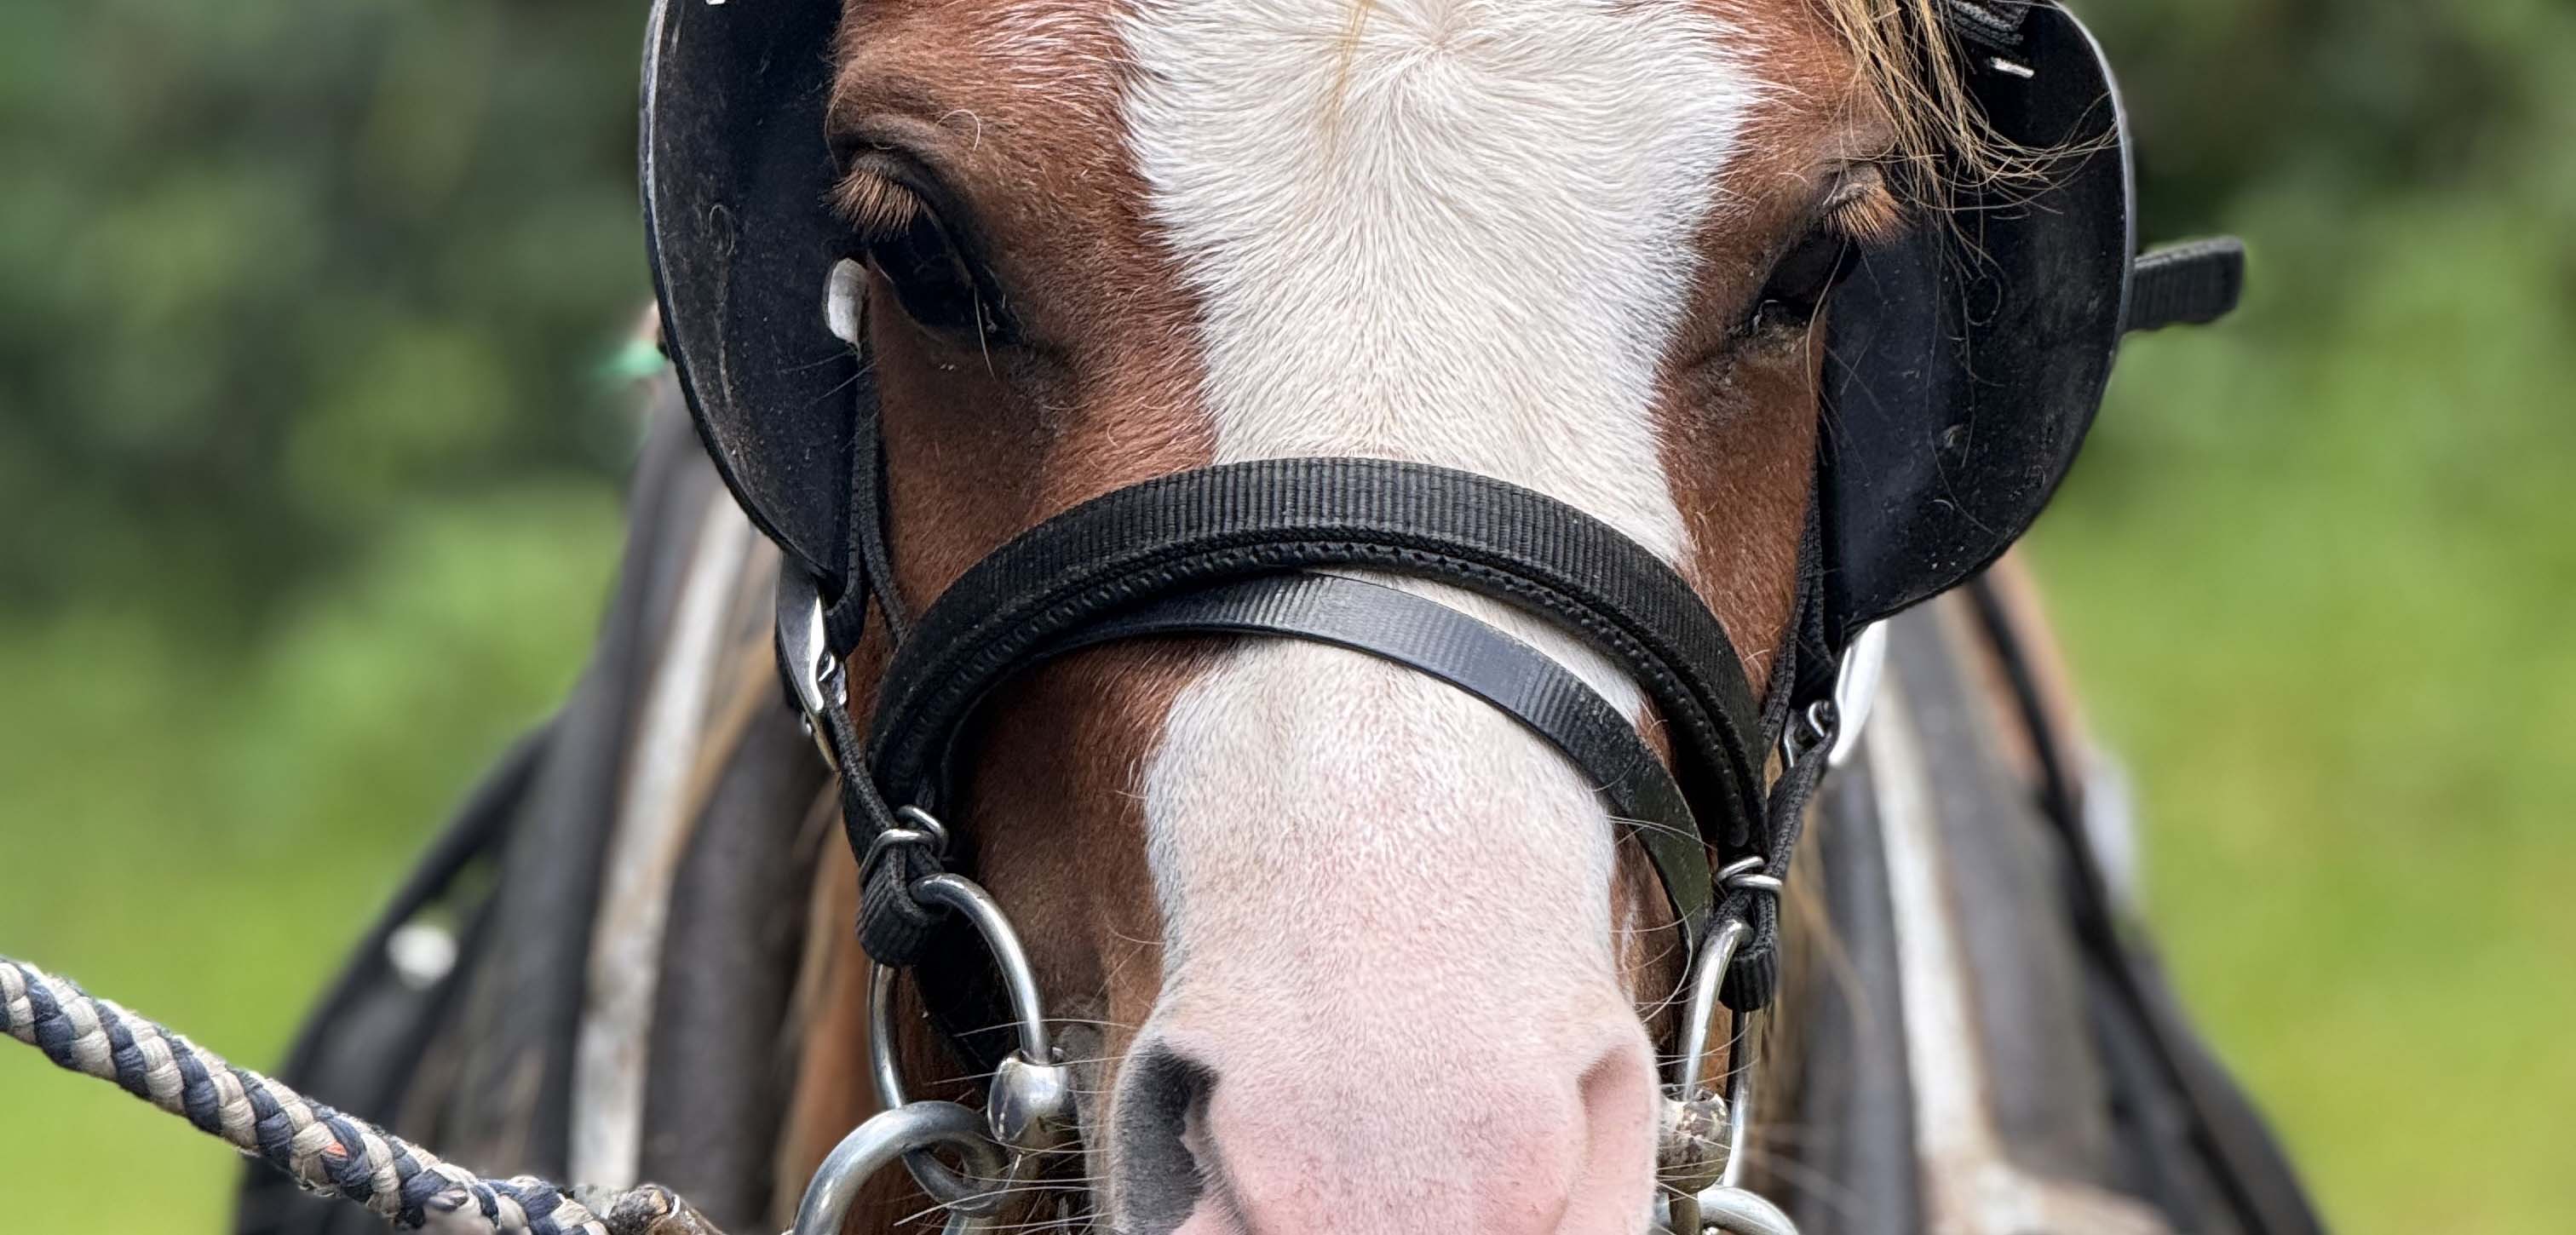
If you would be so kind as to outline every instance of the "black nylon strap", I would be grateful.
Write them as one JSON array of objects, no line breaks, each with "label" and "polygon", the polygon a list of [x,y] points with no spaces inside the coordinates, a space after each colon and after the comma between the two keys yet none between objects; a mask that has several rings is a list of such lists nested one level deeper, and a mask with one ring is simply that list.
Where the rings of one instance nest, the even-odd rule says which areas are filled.
[{"label": "black nylon strap", "polygon": [[[914,883],[942,870],[932,853],[922,847],[908,845],[891,847],[876,863],[860,871],[861,889],[857,933],[869,958],[891,966],[910,967],[925,958],[949,917],[947,911],[924,903],[909,892]],[[865,775],[864,752],[852,721],[844,711],[828,708],[819,719],[841,772],[838,788],[844,834],[853,856],[863,860],[876,836],[900,825],[869,775]]]},{"label": "black nylon strap", "polygon": [[1021,669],[1086,647],[1137,638],[1195,634],[1263,635],[1318,642],[1378,657],[1441,680],[1503,712],[1562,751],[1595,787],[1615,819],[1633,824],[1693,948],[1703,936],[1713,894],[1705,841],[1680,787],[1629,719],[1585,682],[1548,655],[1475,618],[1428,598],[1375,583],[1338,576],[1301,573],[1241,581],[1168,598],[1083,627],[1022,663]]},{"label": "black nylon strap", "polygon": [[[1727,1006],[1739,1012],[1751,1012],[1768,1005],[1777,990],[1780,968],[1780,897],[1773,892],[1748,889],[1731,889],[1718,908],[1719,915],[1741,917],[1754,931],[1737,954],[1719,995]],[[1803,828],[1806,810],[1828,769],[1830,751],[1839,732],[1839,722],[1826,702],[1817,715],[1822,725],[1808,736],[1807,748],[1790,762],[1766,802],[1766,825],[1772,857],[1767,873],[1784,880]]]},{"label": "black nylon strap", "polygon": [[[1821,784],[1841,721],[1832,711],[1841,651],[1827,634],[1824,593],[1821,499],[1811,499],[1800,543],[1797,588],[1789,629],[1782,636],[1765,695],[1764,733],[1797,736],[1784,742],[1787,765],[1764,801],[1764,873],[1785,881],[1802,832],[1807,806]],[[1719,907],[1719,914],[1741,917],[1754,931],[1738,952],[1719,994],[1722,1002],[1740,1013],[1766,1007],[1778,988],[1780,923],[1778,895],[1757,890],[1731,889]]]},{"label": "black nylon strap", "polygon": [[887,671],[872,729],[872,762],[887,798],[937,809],[955,788],[947,779],[946,748],[976,702],[1035,651],[1128,607],[1211,585],[1310,567],[1362,567],[1433,579],[1492,596],[1557,623],[1604,652],[1639,681],[1675,735],[1678,780],[1724,851],[1755,852],[1762,823],[1761,720],[1732,645],[1714,615],[1671,567],[1599,520],[1542,494],[1481,476],[1417,464],[1361,459],[1289,459],[1219,466],[1149,481],[1074,508],[980,561],[925,613]]},{"label": "black nylon strap", "polygon": [[889,522],[888,495],[879,405],[873,397],[856,399],[851,437],[849,545],[841,595],[835,598],[825,616],[832,648],[843,653],[856,647],[863,633],[869,602],[873,600],[893,643],[900,644],[907,634],[908,619],[896,590],[886,538]]},{"label": "black nylon strap", "polygon": [[2141,255],[2134,264],[2124,329],[2127,334],[2175,325],[2212,323],[2236,309],[2244,288],[2246,252],[2242,241],[2234,237],[2217,237],[2160,247]]},{"label": "black nylon strap", "polygon": [[2010,51],[2018,48],[2021,40],[2021,28],[2035,0],[1948,0],[1946,8],[1951,28],[1968,41],[1991,51]]}]

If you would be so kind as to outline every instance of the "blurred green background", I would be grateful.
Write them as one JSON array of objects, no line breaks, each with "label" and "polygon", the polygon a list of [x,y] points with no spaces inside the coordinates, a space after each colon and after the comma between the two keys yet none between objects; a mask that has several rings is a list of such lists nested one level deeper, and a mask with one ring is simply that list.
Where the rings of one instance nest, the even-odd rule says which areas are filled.
[{"label": "blurred green background", "polygon": [[[0,43],[0,865],[0,949],[75,976],[247,1063],[265,1063],[406,858],[481,766],[565,689],[583,657],[610,567],[635,420],[608,366],[647,294],[629,175],[639,6],[535,0],[19,0]],[[2576,525],[2566,497],[2576,457],[2576,8],[2561,0],[2140,0],[2090,6],[2138,111],[2151,235],[2236,230],[2255,244],[2253,298],[2230,327],[2134,343],[2088,455],[2035,544],[2093,710],[2142,783],[2152,909],[2190,1002],[2284,1131],[2341,1231],[2565,1232],[2576,1207],[2564,1113],[2576,1090],[2576,756]],[[218,1232],[234,1161],[175,1122],[19,1050],[0,1051],[0,1187],[18,1229]]]}]

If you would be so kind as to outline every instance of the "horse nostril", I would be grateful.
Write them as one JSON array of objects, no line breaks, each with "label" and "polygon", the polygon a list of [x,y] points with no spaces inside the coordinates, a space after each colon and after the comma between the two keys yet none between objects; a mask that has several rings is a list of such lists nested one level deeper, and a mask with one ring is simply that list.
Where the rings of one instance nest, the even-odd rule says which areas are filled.
[{"label": "horse nostril", "polygon": [[1215,1077],[1213,1070],[1157,1041],[1139,1050],[1130,1060],[1121,1079],[1113,1132],[1118,1179],[1118,1229],[1131,1235],[1167,1235],[1185,1221],[1198,1203],[1206,1179],[1194,1131],[1203,1125]]}]

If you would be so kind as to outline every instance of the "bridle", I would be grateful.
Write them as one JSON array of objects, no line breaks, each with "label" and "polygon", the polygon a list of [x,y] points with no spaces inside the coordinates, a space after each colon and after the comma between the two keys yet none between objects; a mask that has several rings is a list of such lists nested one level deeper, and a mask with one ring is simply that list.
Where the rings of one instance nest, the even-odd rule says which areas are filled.
[{"label": "bridle", "polygon": [[[1302,460],[1188,473],[1082,506],[988,558],[928,611],[887,672],[870,761],[858,745],[819,593],[790,584],[781,655],[822,746],[838,768],[875,767],[877,784],[917,785],[919,802],[943,801],[967,719],[998,684],[1054,657],[1105,643],[1166,635],[1219,634],[1311,640],[1369,654],[1435,677],[1501,710],[1555,746],[1599,786],[1613,817],[1635,821],[1693,958],[1659,1155],[1672,1229],[1697,1231],[1703,1215],[1743,1235],[1795,1232],[1787,1216],[1742,1186],[1754,1071],[1750,1034],[1738,1030],[1722,1095],[1700,1082],[1718,1003],[1748,1014],[1768,1000],[1776,974],[1777,853],[1785,860],[1808,797],[1867,698],[1870,653],[1849,657],[1833,696],[1811,700],[1782,732],[1783,771],[1758,814],[1734,814],[1719,831],[1701,825],[1682,786],[1611,703],[1543,652],[1452,607],[1384,584],[1279,566],[1408,565],[1412,573],[1505,596],[1635,656],[1658,699],[1734,689],[1733,710],[1706,719],[1718,761],[1706,772],[1735,800],[1743,720],[1742,675],[1719,635],[1709,681],[1691,683],[1693,663],[1662,659],[1674,648],[1712,649],[1699,622],[1714,623],[1672,571],[1589,517],[1536,494],[1458,472],[1355,460]],[[926,1190],[958,1211],[951,1230],[971,1229],[983,1188],[920,1152],[934,1145],[1041,1148],[1071,1120],[1072,1079],[1051,1052],[1042,999],[1009,918],[981,887],[945,868],[952,840],[936,815],[919,803],[888,810],[868,778],[843,776],[844,817],[889,816],[858,850],[869,898],[896,911],[865,913],[861,927],[928,950],[938,913],[968,922],[1002,978],[1018,1043],[996,1060],[982,1123],[960,1107],[908,1100],[893,1051],[894,961],[880,955],[869,986],[873,1078],[884,1110],[825,1165],[799,1214],[799,1235],[837,1230],[849,1193],[839,1180],[872,1172],[901,1152]],[[1281,512],[1269,502],[1340,493],[1361,507],[1410,499],[1453,511],[1527,506],[1535,517],[1523,526],[1572,536],[1511,537],[1506,545],[1418,512],[1388,544],[1389,523],[1331,509]],[[1068,560],[1067,546],[1097,546],[1100,526],[1134,526],[1164,504],[1171,486],[1187,489],[1192,531],[1130,544],[1132,553]],[[1580,562],[1626,585],[1569,593],[1564,566]],[[1705,848],[1736,856],[1712,873]],[[1238,519],[1206,512],[1209,505],[1248,512]],[[1306,538],[1319,525],[1349,539]]]},{"label": "bridle", "polygon": [[[1000,1059],[987,1108],[992,1139],[1025,1149],[1069,1119],[1070,1080],[1048,1053],[1039,996],[1006,917],[981,889],[946,868],[954,849],[936,814],[952,800],[977,707],[1014,676],[1076,650],[1138,638],[1209,634],[1310,640],[1368,654],[1435,677],[1495,707],[1556,747],[1599,787],[1612,816],[1634,821],[1695,964],[1685,1030],[1703,1044],[1718,1000],[1747,1013],[1767,1002],[1775,981],[1778,877],[1841,724],[1834,700],[1820,696],[1777,722],[1763,717],[1718,621],[1670,566],[1589,515],[1537,493],[1473,474],[1376,459],[1298,459],[1223,466],[1169,476],[1112,493],[1049,521],[975,565],[913,624],[886,669],[870,739],[863,745],[850,717],[827,605],[805,575],[782,590],[781,655],[799,702],[841,778],[843,811],[866,887],[860,937],[879,965],[870,989],[874,1016],[886,1023],[894,965],[954,974],[955,963],[921,966],[940,947],[939,918],[953,912],[970,923],[1000,970],[1020,1043]],[[1623,714],[1580,678],[1534,647],[1453,607],[1394,587],[1321,571],[1354,567],[1463,586],[1549,620],[1625,666],[1667,720],[1677,756],[1670,771]],[[1778,1213],[1723,1177],[1750,1123],[1729,1117],[1729,1099],[1699,1091],[1696,1058],[1679,1063],[1665,1155],[1689,1195],[1713,1187],[1747,1235],[1778,1229],[1743,1216]],[[889,1040],[878,1034],[875,1076],[890,1110],[907,1110]],[[915,1175],[945,1202],[970,1199],[955,1177],[916,1156]],[[1760,781],[1766,738],[1781,741],[1787,772],[1766,791]],[[1740,1110],[1751,1088],[1750,1062],[1740,1054],[1727,1086]]]},{"label": "bridle", "polygon": [[[1743,1025],[1779,987],[1779,896],[1808,802],[1863,712],[1875,666],[1870,624],[1981,571],[2029,526],[2073,461],[2125,330],[2216,318],[2236,299],[2242,252],[2229,243],[2137,257],[2127,132],[2101,49],[2054,3],[1952,0],[1950,37],[1970,56],[1969,84],[1999,135],[2028,149],[2065,151],[2042,185],[1953,200],[1954,222],[1854,262],[1833,294],[1824,424],[1790,627],[1758,692],[1718,618],[1669,564],[1579,508],[1493,478],[1427,465],[1358,458],[1278,459],[1201,468],[1116,490],[1048,520],[977,562],[916,618],[896,604],[874,383],[859,359],[861,276],[837,224],[819,209],[834,171],[822,143],[820,57],[836,5],[708,7],[719,0],[659,0],[647,55],[642,157],[648,227],[667,340],[709,451],[747,513],[786,551],[777,614],[781,671],[839,785],[841,817],[863,881],[859,941],[872,960],[873,1077],[884,1109],[832,1152],[799,1208],[798,1235],[836,1232],[858,1180],[901,1157],[963,1232],[997,1208],[990,1182],[1071,1128],[1072,1080],[1051,1050],[1041,997],[1006,913],[964,873],[973,858],[949,829],[983,705],[1006,683],[1060,656],[1118,641],[1197,635],[1306,640],[1359,652],[1437,678],[1501,711],[1570,759],[1637,834],[1687,947],[1689,977],[1659,1159],[1670,1231],[1794,1235],[1789,1216],[1744,1188],[1755,1060],[1738,1048],[1721,1087],[1702,1085],[1703,1057],[1721,1004]],[[1004,1051],[952,1031],[954,1045],[995,1068],[984,1111],[908,1098],[891,1050],[894,974],[908,968],[951,1030],[1007,1005],[1018,1041]],[[1671,741],[1669,766],[1612,703],[1542,651],[1458,609],[1352,571],[1460,588],[1550,624],[1637,682]],[[850,716],[845,661],[874,613],[893,646],[865,729]],[[930,1155],[944,1146],[964,1156],[964,1175]]]}]

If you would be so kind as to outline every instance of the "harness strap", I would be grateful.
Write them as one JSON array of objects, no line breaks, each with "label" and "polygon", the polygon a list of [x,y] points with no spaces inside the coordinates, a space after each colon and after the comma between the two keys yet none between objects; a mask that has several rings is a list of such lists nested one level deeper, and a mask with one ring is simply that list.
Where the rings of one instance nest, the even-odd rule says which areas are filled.
[{"label": "harness strap", "polygon": [[855,647],[861,638],[869,605],[873,601],[893,644],[900,645],[908,635],[910,623],[896,590],[886,532],[890,522],[889,495],[881,429],[881,405],[873,397],[856,399],[851,440],[849,546],[842,593],[831,603],[826,619],[832,647],[845,651]]},{"label": "harness strap", "polygon": [[2018,49],[2021,41],[2021,29],[2035,0],[1948,0],[1946,7],[1950,27],[1964,39],[1990,51],[2008,51]]},{"label": "harness strap", "polygon": [[[916,965],[940,946],[945,915],[907,891],[942,865],[935,845],[885,843],[889,834],[912,835],[893,804],[941,812],[960,789],[974,713],[1005,682],[1043,660],[1114,639],[1176,633],[1250,633],[1312,638],[1410,664],[1495,703],[1561,747],[1610,791],[1615,813],[1648,824],[1646,847],[1693,947],[1704,933],[1714,898],[1707,848],[1729,862],[1756,856],[1771,875],[1783,873],[1823,762],[1797,756],[1831,740],[1832,712],[1807,706],[1829,692],[1834,657],[1824,632],[1819,534],[1813,510],[1803,539],[1795,622],[1782,640],[1766,707],[1758,708],[1724,627],[1672,567],[1597,519],[1542,494],[1471,473],[1380,459],[1286,459],[1219,466],[1148,481],[1064,512],[986,557],[944,593],[895,651],[864,746],[843,706],[823,707],[815,718],[840,770],[845,833],[864,866],[860,937],[869,955],[892,966]],[[1366,568],[1453,584],[1513,604],[1587,640],[1640,682],[1676,741],[1669,773],[1620,715],[1562,667],[1468,616],[1392,588],[1297,573],[1316,567]],[[1764,1005],[1776,986],[1778,913],[1768,893],[1738,887],[1727,905],[1756,929],[1726,987],[1725,1002],[1741,1011]],[[1780,784],[1764,792],[1761,758],[1767,739],[1808,725]],[[857,570],[835,611],[864,609],[865,587]]]},{"label": "harness strap", "polygon": [[1676,736],[1677,777],[1720,849],[1736,855],[1757,851],[1762,809],[1760,714],[1723,626],[1674,569],[1599,520],[1542,494],[1481,476],[1418,464],[1362,459],[1288,459],[1224,465],[1143,482],[1059,515],[976,564],[931,607],[887,670],[872,731],[872,762],[889,797],[936,810],[953,789],[952,748],[974,706],[1032,652],[1130,606],[1220,583],[1320,566],[1376,569],[1458,585],[1546,618],[1591,643],[1636,677]]},{"label": "harness strap", "polygon": [[[2133,1053],[2179,1096],[2192,1126],[2188,1132],[2244,1230],[2259,1235],[2320,1235],[2324,1229],[2286,1153],[2247,1098],[2194,1032],[2163,979],[2153,952],[2123,930],[2090,832],[2084,824],[2082,786],[2070,765],[2075,743],[2043,700],[2024,635],[1991,578],[1981,577],[1965,589],[1986,639],[1996,656],[2040,762],[2039,805],[2066,854],[2067,910],[2077,943],[2092,959],[2096,998],[2117,1005],[2142,1028]],[[2186,1203],[2166,1187],[2156,1199],[2170,1211]]]},{"label": "harness strap", "polygon": [[2155,330],[2175,325],[2212,323],[2236,309],[2244,288],[2246,252],[2243,241],[2233,237],[2217,237],[2157,247],[2140,256],[2134,265],[2123,331],[2129,333]]},{"label": "harness strap", "polygon": [[[1843,657],[1829,635],[1823,574],[1822,488],[1810,503],[1801,537],[1796,592],[1790,624],[1780,640],[1765,696],[1764,733],[1779,735],[1785,766],[1765,799],[1763,827],[1767,845],[1764,874],[1784,880],[1795,857],[1808,805],[1821,784],[1845,720],[1836,713],[1834,698]],[[1739,1013],[1766,1008],[1777,991],[1780,972],[1780,898],[1750,886],[1729,888],[1718,913],[1745,921],[1754,930],[1731,964],[1720,993],[1721,1001]]]},{"label": "harness strap", "polygon": [[1700,828],[1678,784],[1627,717],[1582,679],[1541,651],[1467,614],[1431,599],[1380,584],[1339,576],[1305,573],[1237,582],[1177,596],[1078,630],[1039,655],[1048,659],[1105,643],[1147,637],[1201,634],[1277,636],[1321,643],[1375,656],[1439,679],[1503,712],[1560,750],[1597,790],[1614,818],[1633,824],[1693,948],[1704,936],[1711,900],[1711,876]]},{"label": "harness strap", "polygon": [[907,844],[876,851],[877,861],[867,861],[878,838],[902,826],[868,769],[864,748],[845,708],[824,712],[820,722],[840,773],[837,786],[845,839],[854,855],[862,860],[858,934],[864,949],[873,960],[899,968],[919,964],[937,940],[948,915],[911,895],[913,884],[943,870],[935,851]]}]

